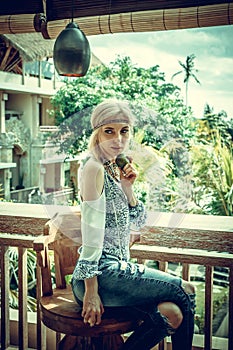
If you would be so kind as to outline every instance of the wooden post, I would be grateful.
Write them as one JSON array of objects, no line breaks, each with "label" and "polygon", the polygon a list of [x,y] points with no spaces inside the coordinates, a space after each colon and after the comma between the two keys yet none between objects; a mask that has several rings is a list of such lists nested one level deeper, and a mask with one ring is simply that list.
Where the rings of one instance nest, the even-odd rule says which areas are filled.
[{"label": "wooden post", "polygon": [[1,245],[1,257],[2,255],[1,264],[1,349],[7,349],[10,344],[10,330],[9,309],[9,246],[7,246]]},{"label": "wooden post", "polygon": [[228,342],[228,350],[229,350],[233,349],[233,267],[232,265],[229,269],[229,319]]},{"label": "wooden post", "polygon": [[212,348],[212,329],[213,309],[213,287],[212,289],[213,283],[213,266],[208,266],[207,264],[206,268],[205,287],[205,344],[204,349],[207,350],[211,350]]},{"label": "wooden post", "polygon": [[19,246],[21,247],[18,247],[18,264],[19,268],[18,269],[18,279],[19,287],[18,285],[19,295],[19,322],[18,324],[20,337],[19,335],[19,350],[24,350],[28,348],[28,333],[27,310],[27,291],[28,287],[27,278],[27,249],[23,247]]}]

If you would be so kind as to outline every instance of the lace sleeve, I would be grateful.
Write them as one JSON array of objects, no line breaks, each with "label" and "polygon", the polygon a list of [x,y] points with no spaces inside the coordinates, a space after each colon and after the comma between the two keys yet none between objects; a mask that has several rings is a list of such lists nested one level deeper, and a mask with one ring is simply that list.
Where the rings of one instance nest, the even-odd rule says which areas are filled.
[{"label": "lace sleeve", "polygon": [[88,278],[90,278],[96,275],[100,275],[101,273],[98,269],[98,262],[102,254],[102,250],[97,248],[91,247],[82,246],[79,251],[80,255],[80,257],[73,273],[73,278],[75,279],[82,280]]},{"label": "lace sleeve", "polygon": [[146,212],[144,204],[140,201],[138,201],[137,205],[133,207],[129,206],[129,208],[130,222],[136,226],[138,228],[140,228],[145,225],[147,215]]}]

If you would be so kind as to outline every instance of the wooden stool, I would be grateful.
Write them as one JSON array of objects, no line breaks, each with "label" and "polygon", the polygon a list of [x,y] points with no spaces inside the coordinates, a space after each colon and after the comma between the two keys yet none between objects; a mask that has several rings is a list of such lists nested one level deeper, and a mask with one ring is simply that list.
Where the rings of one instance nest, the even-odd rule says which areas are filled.
[{"label": "wooden stool", "polygon": [[[68,238],[54,225],[54,221],[50,220],[46,225],[44,231],[45,235],[37,238],[34,242],[34,249],[37,254],[37,270],[38,320],[41,320],[45,326],[57,332],[57,350],[69,350],[73,349],[82,350],[119,350],[124,342],[122,335],[132,331],[143,321],[135,318],[128,308],[106,307],[102,318],[101,324],[90,327],[89,324],[84,324],[81,314],[81,308],[74,299],[70,284],[66,283],[65,276],[72,274],[74,268],[78,258],[77,250],[78,246],[73,239]],[[51,252],[54,254],[55,277],[56,281],[56,288],[53,288],[53,283],[50,265]],[[38,335],[37,348],[38,350],[43,348],[40,322],[38,322]],[[76,231],[80,228],[77,223],[74,226]],[[65,221],[70,223],[66,215]],[[65,335],[61,340],[61,334]]]},{"label": "wooden stool", "polygon": [[40,310],[42,322],[48,327],[59,333],[63,333],[67,335],[59,342],[58,349],[76,349],[105,350],[109,349],[114,350],[120,349],[123,343],[122,334],[132,331],[137,327],[140,321],[135,319],[126,309],[120,308],[105,308],[101,324],[91,327],[87,324],[84,324],[81,314],[81,307],[74,301],[73,294],[69,286],[65,289],[61,290],[55,289],[52,296],[42,297],[40,303]]}]

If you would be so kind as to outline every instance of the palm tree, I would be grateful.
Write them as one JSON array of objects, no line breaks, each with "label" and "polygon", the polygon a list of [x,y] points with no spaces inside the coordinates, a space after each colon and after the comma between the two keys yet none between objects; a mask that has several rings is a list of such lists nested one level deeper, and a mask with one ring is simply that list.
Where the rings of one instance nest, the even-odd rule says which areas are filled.
[{"label": "palm tree", "polygon": [[190,78],[194,78],[197,83],[200,84],[200,82],[197,78],[195,74],[198,70],[194,68],[194,60],[196,56],[193,54],[186,56],[186,62],[184,63],[183,64],[180,60],[178,61],[180,65],[183,69],[173,74],[172,79],[177,75],[183,73],[183,71],[185,75],[184,77],[184,81],[183,81],[186,85],[186,108],[188,104],[188,86],[190,79]]}]

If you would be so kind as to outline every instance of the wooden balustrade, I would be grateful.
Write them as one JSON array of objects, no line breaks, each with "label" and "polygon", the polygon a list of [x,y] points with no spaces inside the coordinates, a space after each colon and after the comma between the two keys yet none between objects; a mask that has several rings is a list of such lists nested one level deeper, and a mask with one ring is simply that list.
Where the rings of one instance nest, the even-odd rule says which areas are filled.
[{"label": "wooden balustrade", "polygon": [[[165,247],[139,244],[134,244],[131,248],[131,257],[136,258],[142,261],[147,259],[152,260],[159,261],[159,266],[160,270],[166,271],[167,267],[167,262],[177,262],[183,264],[184,269],[182,275],[183,279],[189,280],[189,268],[190,264],[204,265],[206,267],[205,278],[205,323],[204,346],[205,350],[212,350],[212,337],[213,303],[213,270],[214,266],[229,267],[229,308],[228,306],[229,314],[229,333],[228,350],[233,349],[233,255],[226,253],[212,252],[194,249],[170,248]],[[223,349],[227,350],[227,348]]]},{"label": "wooden balustrade", "polygon": [[1,255],[1,325],[1,349],[7,349],[10,344],[10,330],[9,307],[9,255],[8,255],[10,247],[18,247],[18,301],[19,319],[18,323],[19,345],[19,349],[28,349],[28,333],[27,310],[27,292],[28,288],[27,281],[27,249],[33,248],[33,242],[36,236],[28,236],[3,234],[1,233],[0,239]]},{"label": "wooden balustrade", "polygon": [[33,242],[35,237],[42,234],[44,226],[48,219],[45,208],[41,205],[32,204],[10,203],[2,202],[0,205],[0,245],[1,263],[0,267],[1,287],[1,349],[7,349],[10,345],[10,321],[9,298],[9,251],[10,247],[17,247],[18,251],[18,283],[19,281],[18,294],[19,298],[18,303],[19,312],[18,313],[18,344],[20,350],[28,349],[28,331],[27,308],[27,250],[33,248]]},{"label": "wooden balustrade", "polygon": [[[136,258],[140,261],[147,260],[154,260],[159,262],[159,270],[167,271],[168,262],[179,263],[183,264],[182,273],[183,280],[190,280],[190,264],[205,265],[205,326],[204,343],[202,346],[205,350],[218,349],[229,350],[233,349],[233,217],[228,217],[164,213],[149,213],[148,225],[143,228],[140,239],[140,243],[134,244],[131,248],[131,257]],[[225,340],[222,341],[223,345],[219,348],[214,347],[212,333],[213,309],[213,292],[214,276],[213,278],[214,267],[225,267],[229,269],[229,303],[228,310],[229,314],[228,329],[229,336],[227,346]]]},{"label": "wooden balustrade", "polygon": [[21,189],[15,190],[10,191],[10,199],[15,202],[22,203],[30,203],[29,198],[30,200],[30,194],[34,191],[39,189],[38,187],[32,186],[34,187],[29,187]]},{"label": "wooden balustrade", "polygon": [[[207,350],[215,349],[228,350],[233,349],[233,217],[219,217],[196,215],[176,215],[175,225],[171,218],[172,214],[156,213],[151,213],[148,222],[142,233],[140,242],[134,243],[131,247],[131,256],[138,259],[159,261],[160,269],[166,270],[168,262],[177,262],[183,264],[182,277],[189,280],[189,264],[205,265],[206,269],[205,276],[205,328],[204,343],[198,347]],[[32,248],[35,237],[43,233],[44,226],[48,219],[46,208],[42,205],[32,204],[0,203],[0,222],[1,286],[1,350],[6,349],[10,347],[9,321],[9,265],[8,252],[10,246],[18,247],[19,255],[19,350],[28,349],[28,331],[26,302],[27,304],[27,270],[26,266],[27,254],[27,249]],[[213,270],[215,266],[227,267],[229,271],[229,337],[218,342],[216,338],[212,338],[213,276]],[[203,336],[199,335],[194,337],[194,348],[196,339]],[[221,345],[216,346],[216,342]]]}]

